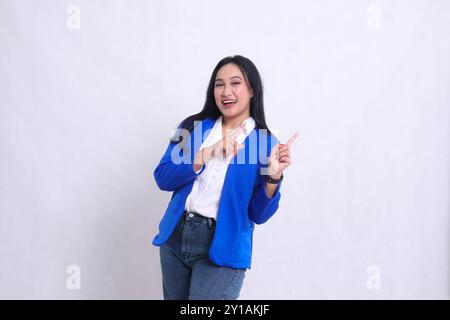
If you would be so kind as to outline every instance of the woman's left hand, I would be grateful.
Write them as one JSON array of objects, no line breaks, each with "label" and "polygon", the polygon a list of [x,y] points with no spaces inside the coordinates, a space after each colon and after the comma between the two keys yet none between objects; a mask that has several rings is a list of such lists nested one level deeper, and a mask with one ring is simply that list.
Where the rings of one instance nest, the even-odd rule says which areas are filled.
[{"label": "woman's left hand", "polygon": [[279,179],[286,168],[292,164],[290,153],[290,147],[297,138],[298,138],[299,134],[295,133],[288,141],[286,144],[280,144],[275,145],[271,151],[269,161],[268,172],[269,176],[275,179]]}]

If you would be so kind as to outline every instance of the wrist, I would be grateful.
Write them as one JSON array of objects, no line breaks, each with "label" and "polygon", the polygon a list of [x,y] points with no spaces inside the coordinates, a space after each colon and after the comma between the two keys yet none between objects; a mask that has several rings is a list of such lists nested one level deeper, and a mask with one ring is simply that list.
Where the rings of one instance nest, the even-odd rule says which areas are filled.
[{"label": "wrist", "polygon": [[281,174],[278,178],[278,175],[274,176],[268,175],[266,177],[266,182],[272,184],[279,184],[283,179],[283,175],[281,172]]},{"label": "wrist", "polygon": [[273,179],[278,180],[281,178],[282,174],[282,171],[281,173],[273,174],[274,175],[269,175],[269,177]]}]

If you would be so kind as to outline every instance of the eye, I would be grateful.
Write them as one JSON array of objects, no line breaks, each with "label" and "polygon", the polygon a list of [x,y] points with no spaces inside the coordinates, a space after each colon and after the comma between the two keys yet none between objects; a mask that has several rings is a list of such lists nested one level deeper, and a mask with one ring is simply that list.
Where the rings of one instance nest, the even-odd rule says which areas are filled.
[{"label": "eye", "polygon": [[219,83],[214,86],[216,87],[223,86],[223,84]]},{"label": "eye", "polygon": [[231,84],[235,85],[239,85],[241,83],[239,82],[234,82]]}]

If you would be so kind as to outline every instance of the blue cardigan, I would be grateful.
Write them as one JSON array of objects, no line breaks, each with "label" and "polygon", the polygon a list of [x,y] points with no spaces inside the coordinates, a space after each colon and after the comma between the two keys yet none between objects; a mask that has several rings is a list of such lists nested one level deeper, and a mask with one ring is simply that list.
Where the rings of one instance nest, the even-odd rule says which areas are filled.
[{"label": "blue cardigan", "polygon": [[[266,222],[277,210],[280,198],[280,182],[273,197],[269,198],[265,189],[265,175],[260,174],[260,169],[267,166],[267,162],[272,148],[278,141],[275,136],[269,134],[255,127],[244,141],[245,148],[241,149],[228,166],[218,209],[215,233],[209,249],[209,259],[217,265],[242,269],[251,268],[252,242],[254,225]],[[196,153],[214,125],[216,119],[206,118],[194,127],[193,133],[188,138],[188,149],[182,149],[179,144],[171,142],[154,172],[154,176],[158,186],[161,190],[173,192],[172,196],[165,213],[159,225],[159,234],[155,236],[152,244],[159,247],[166,242],[175,228],[185,208],[185,202],[192,189],[196,177],[202,173],[205,167],[196,175],[193,166],[193,160]],[[182,162],[180,158],[173,161],[175,155],[189,161]]]}]

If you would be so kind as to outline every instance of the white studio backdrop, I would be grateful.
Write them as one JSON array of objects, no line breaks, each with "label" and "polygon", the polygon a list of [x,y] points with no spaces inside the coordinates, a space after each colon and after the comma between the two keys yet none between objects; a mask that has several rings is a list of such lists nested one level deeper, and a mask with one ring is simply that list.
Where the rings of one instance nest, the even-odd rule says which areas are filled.
[{"label": "white studio backdrop", "polygon": [[150,245],[171,195],[158,189],[152,174],[164,151],[175,125],[188,115],[198,112],[203,106],[208,80],[216,63],[225,56],[240,54],[252,59],[263,77],[267,123],[283,142],[298,130],[300,137],[292,147],[293,165],[286,170],[279,210],[271,220],[255,228],[253,264],[245,279],[240,299],[449,299],[449,113],[450,1],[401,0],[291,1],[98,1],[1,0],[0,11],[0,298],[55,299],[162,299],[162,291],[158,249]]}]

